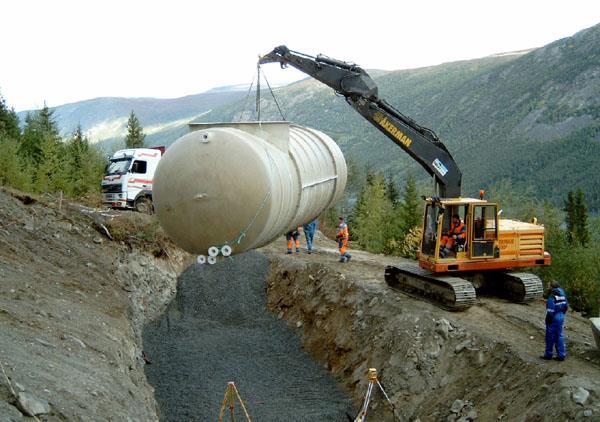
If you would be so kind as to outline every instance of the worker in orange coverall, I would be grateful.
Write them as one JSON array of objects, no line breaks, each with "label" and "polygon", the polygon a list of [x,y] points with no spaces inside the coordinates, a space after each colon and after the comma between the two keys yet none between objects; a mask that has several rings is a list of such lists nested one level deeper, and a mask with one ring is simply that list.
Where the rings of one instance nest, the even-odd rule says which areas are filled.
[{"label": "worker in orange coverall", "polygon": [[336,237],[338,241],[338,245],[340,254],[340,262],[347,262],[351,259],[351,255],[348,253],[347,248],[349,236],[348,226],[346,224],[343,216],[340,216],[339,219],[338,231]]},{"label": "worker in orange coverall", "polygon": [[298,228],[290,230],[290,231],[286,233],[287,247],[287,254],[292,254],[293,248],[295,243],[296,250],[296,254],[300,252],[300,240],[299,242],[300,234],[300,229],[298,226]]},{"label": "worker in orange coverall", "polygon": [[466,226],[461,220],[459,215],[455,214],[452,217],[452,224],[448,233],[448,235],[443,236],[441,240],[440,247],[440,256],[444,258],[452,251],[456,252],[458,246],[462,246],[465,244],[466,236]]}]

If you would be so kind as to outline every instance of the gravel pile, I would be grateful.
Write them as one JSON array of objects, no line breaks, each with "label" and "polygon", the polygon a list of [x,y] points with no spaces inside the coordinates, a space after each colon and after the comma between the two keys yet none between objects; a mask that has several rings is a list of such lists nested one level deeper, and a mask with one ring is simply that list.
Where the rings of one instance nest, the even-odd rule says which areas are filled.
[{"label": "gravel pile", "polygon": [[[254,421],[347,421],[346,414],[353,414],[350,399],[341,392],[328,372],[314,361],[303,351],[300,340],[286,325],[266,309],[265,283],[269,269],[269,261],[263,254],[252,251],[212,265],[193,265],[180,276],[177,296],[160,319],[146,326],[144,332],[144,348],[153,363],[145,367],[148,380],[155,388],[162,421],[217,420],[228,381],[234,381]],[[241,408],[236,402],[236,420],[243,420]]]}]

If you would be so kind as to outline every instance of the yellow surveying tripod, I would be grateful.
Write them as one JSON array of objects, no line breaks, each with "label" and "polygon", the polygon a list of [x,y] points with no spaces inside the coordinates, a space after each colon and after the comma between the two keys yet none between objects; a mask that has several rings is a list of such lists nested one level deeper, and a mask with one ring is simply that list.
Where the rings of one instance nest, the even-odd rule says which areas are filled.
[{"label": "yellow surveying tripod", "polygon": [[234,414],[234,410],[235,400],[237,398],[240,404],[245,416],[247,421],[251,422],[251,419],[246,409],[234,382],[229,382],[226,390],[220,411],[218,421],[222,422],[226,407],[229,407],[230,411],[231,421],[235,420]]},{"label": "yellow surveying tripod", "polygon": [[376,368],[369,368],[368,375],[369,382],[367,390],[363,404],[361,410],[353,422],[365,422],[369,405],[374,386],[377,385],[385,397],[387,401],[390,405],[395,417],[395,407],[389,398],[387,394],[380,383],[377,377],[377,372]]}]

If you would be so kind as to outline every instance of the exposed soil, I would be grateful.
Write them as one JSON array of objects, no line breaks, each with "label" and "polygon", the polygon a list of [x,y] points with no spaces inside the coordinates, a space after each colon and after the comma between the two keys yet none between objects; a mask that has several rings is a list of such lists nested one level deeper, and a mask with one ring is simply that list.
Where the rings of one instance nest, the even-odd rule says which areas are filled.
[{"label": "exposed soil", "polygon": [[141,330],[145,320],[158,314],[175,292],[176,275],[183,265],[185,254],[172,249],[170,260],[156,259],[149,253],[121,242],[111,242],[94,229],[106,218],[102,213],[52,198],[33,198],[13,192],[0,191],[0,360],[6,375],[0,374],[0,421],[21,420],[27,411],[15,396],[33,403],[33,409],[43,409],[38,418],[45,420],[117,420],[146,421],[157,420],[156,405],[151,388],[146,380],[141,350]]},{"label": "exposed soil", "polygon": [[[200,388],[187,393],[207,408],[204,419],[212,419],[223,397],[226,382],[233,379],[258,420],[269,420],[275,411],[291,420],[303,420],[289,415],[301,413],[320,421],[325,397],[333,419],[349,406],[331,379],[337,379],[357,412],[366,391],[368,367],[378,368],[380,381],[395,405],[397,420],[600,420],[600,353],[594,344],[588,320],[574,313],[567,314],[566,329],[569,356],[565,362],[539,360],[544,346],[543,301],[520,306],[494,297],[479,298],[473,307],[464,312],[448,312],[431,303],[389,290],[383,280],[383,268],[398,259],[354,251],[351,263],[338,264],[335,244],[316,235],[316,253],[287,256],[282,239],[260,250],[271,262],[258,252],[232,258],[234,273],[219,273],[224,268],[191,266],[192,258],[172,247],[153,249],[133,241],[111,241],[102,226],[108,217],[96,211],[50,198],[34,198],[0,190],[0,361],[5,374],[0,372],[0,421],[24,420],[28,402],[42,420],[109,420],[150,421],[159,419],[158,401],[165,416],[161,387],[157,384],[157,394],[147,379],[165,372],[164,363],[174,356],[186,365],[168,368],[183,378],[200,378]],[[171,301],[163,322],[147,328],[163,336],[167,320],[179,338],[169,347],[147,355],[154,362],[148,366],[143,358],[142,327],[160,317]],[[393,420],[393,416],[379,390],[374,392],[368,420]],[[201,332],[208,342],[194,351],[210,358],[196,367],[187,342]],[[297,388],[296,375],[307,374],[313,388]],[[172,394],[174,406],[184,413],[187,405]],[[281,394],[267,393],[268,381],[279,386]],[[250,343],[249,332],[267,340]],[[197,419],[199,414],[183,414],[179,420]],[[291,397],[298,398],[302,406],[285,400]],[[228,284],[211,283],[226,276]],[[179,276],[179,297],[174,301]],[[242,362],[252,355],[251,366]],[[265,302],[272,314],[263,313]],[[302,354],[301,345],[314,361]],[[258,354],[247,350],[260,347]],[[267,276],[266,286],[259,281]]]}]

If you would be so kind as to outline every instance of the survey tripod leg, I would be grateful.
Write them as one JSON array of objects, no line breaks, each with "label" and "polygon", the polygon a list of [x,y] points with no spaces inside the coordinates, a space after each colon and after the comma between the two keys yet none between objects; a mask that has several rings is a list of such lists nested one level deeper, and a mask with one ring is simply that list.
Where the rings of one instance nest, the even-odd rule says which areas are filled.
[{"label": "survey tripod leg", "polygon": [[239,402],[247,421],[251,422],[251,419],[239,394],[234,382],[229,382],[226,390],[220,411],[219,415],[218,422],[222,422],[225,411],[228,406],[230,410],[231,421],[235,421],[234,407],[236,398]]},{"label": "survey tripod leg", "polygon": [[377,377],[377,372],[376,368],[369,368],[368,377],[369,377],[369,381],[363,404],[359,413],[353,422],[365,422],[367,414],[370,401],[374,386],[377,385],[383,394],[393,411],[395,417],[395,407],[380,383]]}]

